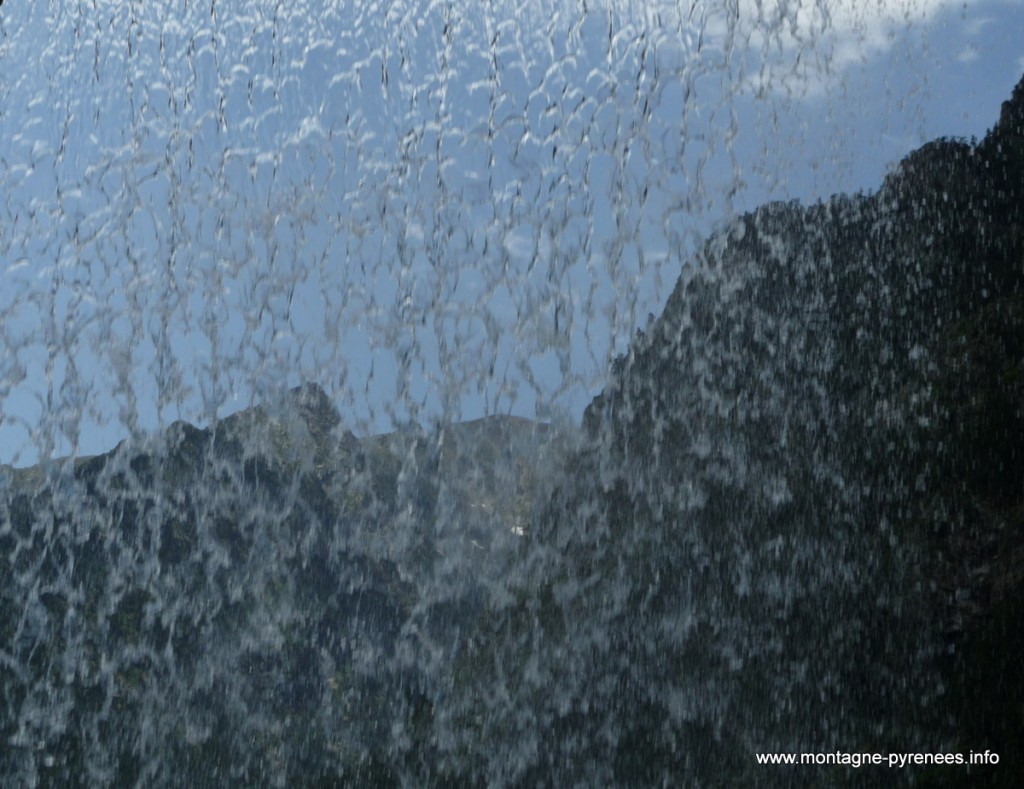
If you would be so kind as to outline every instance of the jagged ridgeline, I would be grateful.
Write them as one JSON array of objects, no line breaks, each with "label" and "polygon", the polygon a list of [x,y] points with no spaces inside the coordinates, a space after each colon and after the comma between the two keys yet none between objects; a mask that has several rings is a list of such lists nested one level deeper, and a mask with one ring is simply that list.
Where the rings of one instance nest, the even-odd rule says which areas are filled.
[{"label": "jagged ridgeline", "polygon": [[[583,436],[511,417],[361,439],[345,430],[326,393],[311,384],[201,430],[181,422],[146,442],[126,442],[106,455],[1,472],[0,516],[0,773],[15,786],[544,785],[1020,785],[1024,702],[1020,663],[1024,579],[1024,81],[983,142],[937,141],[906,157],[877,192],[806,206],[773,203],[739,219],[709,240],[678,284],[663,313],[612,370],[609,385],[586,413]],[[764,768],[753,759],[758,751],[963,752],[990,749],[1004,757],[998,768]]]},{"label": "jagged ridgeline", "polygon": [[531,516],[554,431],[548,426],[510,417],[492,417],[427,433],[413,430],[361,440],[339,426],[339,415],[321,388],[306,384],[275,404],[244,410],[204,430],[180,422],[145,444],[126,442],[107,455],[3,472],[0,536],[0,691],[3,702],[0,772],[24,785],[135,785],[140,781],[189,786],[388,782],[431,765],[423,746],[442,667],[481,612],[486,584],[509,575],[505,567]]}]

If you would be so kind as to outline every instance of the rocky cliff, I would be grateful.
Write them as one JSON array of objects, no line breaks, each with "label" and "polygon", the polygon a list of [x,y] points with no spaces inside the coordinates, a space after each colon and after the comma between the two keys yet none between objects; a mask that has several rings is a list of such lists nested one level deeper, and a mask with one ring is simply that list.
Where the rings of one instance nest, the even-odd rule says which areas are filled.
[{"label": "rocky cliff", "polygon": [[503,574],[542,485],[534,475],[553,437],[549,428],[520,419],[493,417],[431,433],[419,431],[360,439],[342,428],[334,406],[320,387],[306,384],[274,402],[239,412],[205,430],[180,422],[147,442],[125,442],[106,455],[19,470],[3,469],[0,503],[0,737],[0,772],[26,785],[134,785],[141,780],[185,786],[390,782],[403,771],[403,753],[418,766],[429,754],[419,731],[414,750],[407,728],[424,727],[442,668],[481,608],[488,580]]}]

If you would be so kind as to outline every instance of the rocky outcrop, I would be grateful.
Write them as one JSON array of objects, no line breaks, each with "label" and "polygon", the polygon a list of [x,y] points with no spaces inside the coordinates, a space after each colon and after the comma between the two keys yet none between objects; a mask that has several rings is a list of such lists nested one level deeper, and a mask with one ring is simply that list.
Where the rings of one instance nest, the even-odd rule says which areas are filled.
[{"label": "rocky outcrop", "polygon": [[6,472],[0,503],[0,691],[2,697],[0,773],[27,785],[134,784],[144,778],[163,785],[305,785],[317,780],[359,784],[393,781],[405,757],[425,760],[430,751],[421,738],[438,672],[481,607],[486,578],[503,565],[534,482],[521,474],[502,492],[504,474],[542,446],[546,429],[523,420],[495,418],[443,430],[359,439],[341,427],[337,411],[321,388],[307,384],[274,401],[239,412],[204,430],[180,421],[147,442],[125,442],[107,455]]}]

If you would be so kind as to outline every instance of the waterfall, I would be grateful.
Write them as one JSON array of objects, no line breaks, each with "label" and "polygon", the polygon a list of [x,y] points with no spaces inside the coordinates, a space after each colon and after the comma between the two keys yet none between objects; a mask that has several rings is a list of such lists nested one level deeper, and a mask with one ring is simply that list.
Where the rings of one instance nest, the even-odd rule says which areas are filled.
[{"label": "waterfall", "polygon": [[0,772],[12,786],[620,786],[1017,784],[1024,692],[1017,674],[1024,552],[1024,233],[1024,82],[1006,69],[1021,11],[996,4],[793,2],[408,0],[404,2],[13,2],[0,7],[0,726]]}]

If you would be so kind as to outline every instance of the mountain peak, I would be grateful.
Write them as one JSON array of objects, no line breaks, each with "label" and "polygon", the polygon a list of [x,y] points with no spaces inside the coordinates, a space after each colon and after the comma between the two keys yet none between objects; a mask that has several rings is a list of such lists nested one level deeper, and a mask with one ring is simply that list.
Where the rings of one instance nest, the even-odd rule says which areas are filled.
[{"label": "mountain peak", "polygon": [[315,382],[306,382],[301,385],[290,390],[289,395],[312,434],[317,435],[326,435],[342,421],[332,401],[321,386]]},{"label": "mountain peak", "polygon": [[1000,117],[997,128],[1000,133],[1024,136],[1024,75],[1017,84],[1008,100],[1002,103]]}]

